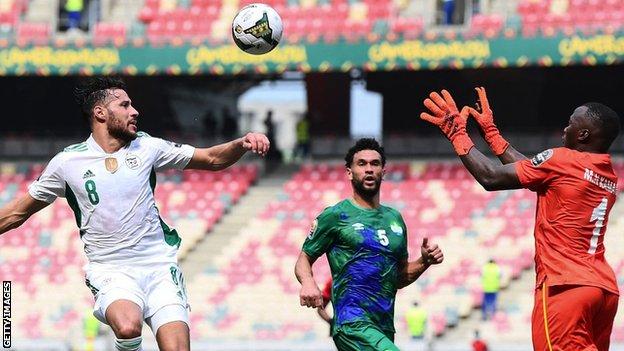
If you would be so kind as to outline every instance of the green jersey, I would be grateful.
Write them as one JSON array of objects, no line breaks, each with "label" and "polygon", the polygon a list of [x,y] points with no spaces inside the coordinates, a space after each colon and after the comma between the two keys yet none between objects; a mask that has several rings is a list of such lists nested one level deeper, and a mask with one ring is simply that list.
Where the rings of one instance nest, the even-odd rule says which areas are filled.
[{"label": "green jersey", "polygon": [[344,200],[333,206],[325,209],[314,222],[309,235],[303,245],[303,250],[309,257],[317,258],[326,252],[333,278],[332,303],[334,307],[334,329],[338,329],[343,325],[358,322],[372,323],[385,332],[394,333],[394,306],[399,274],[399,264],[407,258],[407,231],[406,226],[399,212],[389,207],[381,206],[376,209],[365,209],[356,205],[350,200]]}]

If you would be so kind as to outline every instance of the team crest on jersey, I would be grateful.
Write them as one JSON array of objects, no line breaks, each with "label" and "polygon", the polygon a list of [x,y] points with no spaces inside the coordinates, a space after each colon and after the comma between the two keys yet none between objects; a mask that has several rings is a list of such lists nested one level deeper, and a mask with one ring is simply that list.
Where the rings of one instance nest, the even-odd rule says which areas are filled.
[{"label": "team crest on jersey", "polygon": [[118,163],[116,158],[110,157],[105,159],[105,166],[108,172],[109,171],[110,173],[114,173],[117,171],[118,167]]},{"label": "team crest on jersey", "polygon": [[539,166],[552,157],[554,153],[552,149],[548,149],[534,156],[531,160],[532,164],[536,167]]},{"label": "team crest on jersey", "polygon": [[139,157],[137,155],[133,154],[128,154],[125,159],[126,166],[132,170],[138,169],[141,165],[141,161]]},{"label": "team crest on jersey", "polygon": [[395,234],[400,236],[403,235],[403,228],[399,225],[395,223],[392,223],[390,227],[391,229]]},{"label": "team crest on jersey", "polygon": [[308,237],[310,240],[316,231],[318,225],[318,221],[316,218],[312,223],[309,233]]}]

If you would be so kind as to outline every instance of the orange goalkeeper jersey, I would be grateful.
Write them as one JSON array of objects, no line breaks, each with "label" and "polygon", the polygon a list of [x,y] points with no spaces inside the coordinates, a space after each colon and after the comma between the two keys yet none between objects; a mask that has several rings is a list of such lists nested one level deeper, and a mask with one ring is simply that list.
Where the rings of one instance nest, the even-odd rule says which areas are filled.
[{"label": "orange goalkeeper jersey", "polygon": [[544,151],[533,158],[516,162],[516,172],[522,186],[537,193],[536,219],[534,232],[536,253],[535,258],[537,279],[536,283],[538,287],[546,280],[547,285],[584,285],[600,287],[618,295],[619,293],[614,272],[605,259],[604,235],[607,227],[609,213],[616,199],[617,185],[617,178],[613,170],[610,156],[606,154],[597,154],[573,150],[566,148],[556,148]]}]

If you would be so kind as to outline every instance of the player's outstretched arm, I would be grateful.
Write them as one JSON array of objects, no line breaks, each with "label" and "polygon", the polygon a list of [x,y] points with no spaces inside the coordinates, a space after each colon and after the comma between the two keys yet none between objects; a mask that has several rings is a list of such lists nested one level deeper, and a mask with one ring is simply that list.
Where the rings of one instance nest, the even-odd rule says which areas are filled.
[{"label": "player's outstretched arm", "polygon": [[217,171],[222,170],[234,164],[248,151],[264,156],[268,152],[270,145],[268,138],[264,134],[258,133],[247,133],[245,136],[232,141],[207,148],[200,148],[196,149],[186,169],[196,169]]},{"label": "player's outstretched arm", "polygon": [[528,158],[511,146],[508,141],[503,138],[494,122],[493,113],[490,107],[486,92],[484,87],[478,87],[474,89],[477,91],[480,111],[468,106],[470,114],[477,122],[483,134],[485,140],[494,154],[498,157],[503,164],[511,163]]},{"label": "player's outstretched arm", "polygon": [[323,306],[323,301],[322,294],[318,286],[313,277],[312,270],[312,265],[316,259],[309,256],[303,251],[300,254],[295,266],[295,275],[302,286],[300,292],[300,302],[301,306],[313,307],[315,308]]},{"label": "player's outstretched arm", "polygon": [[518,178],[515,168],[515,163],[510,163],[502,165],[495,163],[480,152],[480,151],[473,147],[468,154],[459,157],[466,168],[479,183],[488,191],[512,189],[518,189],[522,187]]},{"label": "player's outstretched arm", "polygon": [[437,244],[429,245],[428,238],[424,237],[421,247],[421,256],[417,261],[408,262],[407,259],[403,262],[400,268],[399,282],[397,288],[400,289],[411,284],[419,278],[426,269],[432,265],[434,265],[442,263],[444,258],[443,253]]},{"label": "player's outstretched arm", "polygon": [[4,207],[0,209],[0,234],[2,234],[21,225],[32,215],[49,205],[48,203],[34,199],[30,194],[26,194],[21,197],[13,200]]}]

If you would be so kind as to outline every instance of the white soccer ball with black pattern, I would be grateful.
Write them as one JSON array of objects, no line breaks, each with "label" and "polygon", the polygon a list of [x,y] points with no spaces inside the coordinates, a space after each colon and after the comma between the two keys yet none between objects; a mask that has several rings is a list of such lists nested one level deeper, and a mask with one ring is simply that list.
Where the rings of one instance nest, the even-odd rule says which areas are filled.
[{"label": "white soccer ball with black pattern", "polygon": [[233,40],[240,49],[250,54],[259,55],[267,53],[274,49],[281,40],[283,31],[283,24],[281,19],[277,12],[270,6],[263,4],[256,3],[243,7],[234,18],[232,25],[232,32]]}]

